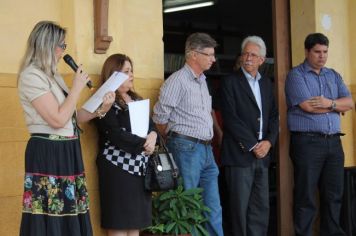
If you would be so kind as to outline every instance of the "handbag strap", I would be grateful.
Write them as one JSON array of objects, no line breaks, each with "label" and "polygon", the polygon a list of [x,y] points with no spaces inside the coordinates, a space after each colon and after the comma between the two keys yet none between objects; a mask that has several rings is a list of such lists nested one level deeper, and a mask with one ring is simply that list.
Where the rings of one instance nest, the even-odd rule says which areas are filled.
[{"label": "handbag strap", "polygon": [[158,133],[157,131],[160,142],[160,146],[163,147],[164,151],[167,153],[168,157],[168,159],[172,168],[173,172],[173,177],[178,177],[178,171],[179,173],[178,168],[173,157],[173,155],[170,155],[170,153],[163,138],[159,132]]}]

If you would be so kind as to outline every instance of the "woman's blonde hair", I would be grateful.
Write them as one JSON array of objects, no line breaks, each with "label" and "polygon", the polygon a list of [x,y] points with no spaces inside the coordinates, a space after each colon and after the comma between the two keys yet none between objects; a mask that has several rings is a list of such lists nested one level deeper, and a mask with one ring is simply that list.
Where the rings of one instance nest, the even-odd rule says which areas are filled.
[{"label": "woman's blonde hair", "polygon": [[56,72],[57,58],[56,60],[55,50],[58,45],[63,42],[66,34],[66,30],[55,23],[50,21],[39,21],[35,26],[29,36],[27,43],[27,48],[20,68],[20,72],[24,70],[28,65],[33,64],[43,71],[43,72],[49,76],[53,76]]}]

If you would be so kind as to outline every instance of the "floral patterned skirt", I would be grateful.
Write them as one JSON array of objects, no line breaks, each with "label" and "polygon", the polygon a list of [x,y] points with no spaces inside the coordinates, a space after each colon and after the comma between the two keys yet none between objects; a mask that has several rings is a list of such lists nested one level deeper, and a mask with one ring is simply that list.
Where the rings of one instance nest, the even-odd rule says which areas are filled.
[{"label": "floral patterned skirt", "polygon": [[66,137],[54,135],[42,134],[33,134],[28,142],[25,155],[25,177],[24,186],[22,220],[21,224],[20,235],[28,235],[35,236],[48,235],[55,236],[70,235],[87,236],[92,235],[92,231],[89,214],[89,201],[85,178],[79,138],[77,137]]}]

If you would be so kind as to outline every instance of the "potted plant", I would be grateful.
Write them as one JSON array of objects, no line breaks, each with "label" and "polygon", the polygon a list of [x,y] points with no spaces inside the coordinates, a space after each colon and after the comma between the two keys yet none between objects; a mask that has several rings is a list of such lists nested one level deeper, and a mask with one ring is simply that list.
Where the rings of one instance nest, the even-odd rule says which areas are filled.
[{"label": "potted plant", "polygon": [[191,235],[194,231],[194,235],[197,235],[210,236],[203,225],[207,221],[206,214],[210,212],[210,209],[204,205],[201,193],[204,189],[200,188],[195,188],[187,190],[184,190],[181,179],[178,186],[176,189],[154,194],[152,201],[152,226],[146,228],[142,235]]}]

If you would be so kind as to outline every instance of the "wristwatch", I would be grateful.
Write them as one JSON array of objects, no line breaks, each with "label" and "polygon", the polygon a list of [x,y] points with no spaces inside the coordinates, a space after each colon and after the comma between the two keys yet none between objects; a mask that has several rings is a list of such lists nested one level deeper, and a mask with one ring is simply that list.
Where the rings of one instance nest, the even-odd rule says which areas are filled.
[{"label": "wristwatch", "polygon": [[329,108],[332,112],[333,111],[336,109],[336,103],[333,99],[331,105]]}]

